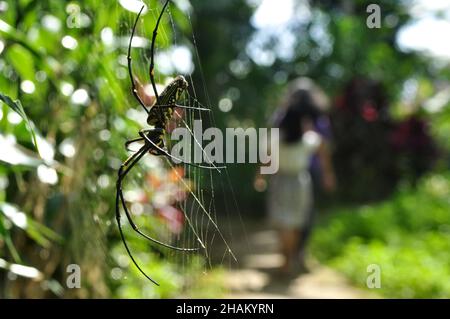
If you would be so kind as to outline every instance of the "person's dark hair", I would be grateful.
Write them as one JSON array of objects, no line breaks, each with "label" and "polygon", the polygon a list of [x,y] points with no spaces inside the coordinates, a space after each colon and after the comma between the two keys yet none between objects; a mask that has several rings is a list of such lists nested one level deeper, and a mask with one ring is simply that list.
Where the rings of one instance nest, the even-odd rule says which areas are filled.
[{"label": "person's dark hair", "polygon": [[291,82],[289,86],[283,102],[281,106],[275,115],[272,126],[280,128],[281,138],[285,143],[294,143],[299,141],[303,134],[302,123],[303,119],[309,119],[314,122],[316,122],[317,118],[321,115],[322,111],[327,107],[328,101],[325,95],[310,79],[305,78],[301,78]]}]

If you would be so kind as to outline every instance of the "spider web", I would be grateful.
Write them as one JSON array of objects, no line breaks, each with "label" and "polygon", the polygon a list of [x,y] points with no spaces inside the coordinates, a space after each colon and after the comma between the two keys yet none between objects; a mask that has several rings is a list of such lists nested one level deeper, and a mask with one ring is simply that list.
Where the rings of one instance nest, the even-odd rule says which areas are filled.
[{"label": "spider web", "polygon": [[[126,230],[125,235],[140,266],[153,278],[152,267],[147,265],[153,263],[146,254],[150,250],[174,265],[175,273],[179,271],[181,275],[193,267],[207,272],[214,263],[229,264],[236,260],[231,248],[231,222],[230,206],[216,207],[216,196],[226,196],[225,188],[231,188],[227,169],[204,169],[186,165],[176,165],[167,158],[147,154],[124,180],[124,196],[135,222],[141,230],[162,242],[179,247],[199,249],[197,253],[188,253],[171,250],[149,242],[132,231],[121,209],[123,225]],[[205,130],[206,122],[214,126],[214,109],[209,100],[195,36],[191,31],[192,25],[190,10],[187,1],[171,1],[161,21],[155,46],[155,78],[159,95],[169,80],[178,75],[184,75],[189,83],[189,90],[178,103],[186,106],[208,108],[211,112],[192,110],[176,109],[175,114],[168,125],[168,135],[165,142],[169,152],[174,143],[170,139],[170,131],[178,127],[188,128],[194,143],[194,147],[200,146],[200,142],[194,138],[192,128],[195,120],[201,120]],[[149,78],[150,50],[152,32],[164,1],[148,1],[138,24],[132,46],[133,73],[145,87],[145,92],[153,96]],[[121,27],[121,50],[125,56],[133,24],[142,5],[140,0],[120,1],[120,10],[130,10]],[[130,99],[129,108],[125,116],[133,120],[142,128],[148,128],[146,121],[146,114],[134,99]],[[192,77],[192,72],[199,72],[203,82],[200,86],[207,98],[204,105],[197,100],[197,89]],[[137,130],[124,138],[131,139],[138,137]],[[176,23],[183,18],[183,31]],[[235,198],[233,193],[234,210],[238,211]],[[140,145],[134,145],[132,149],[137,150]],[[215,184],[214,180],[220,180],[219,186]]]}]

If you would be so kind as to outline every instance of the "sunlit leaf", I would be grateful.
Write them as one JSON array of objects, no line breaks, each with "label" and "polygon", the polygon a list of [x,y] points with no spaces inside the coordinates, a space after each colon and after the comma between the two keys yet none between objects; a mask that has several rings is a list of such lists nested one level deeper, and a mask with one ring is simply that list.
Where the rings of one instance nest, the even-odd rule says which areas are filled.
[{"label": "sunlit leaf", "polygon": [[20,264],[10,263],[5,260],[1,258],[0,259],[0,268],[5,269],[16,275],[36,280],[40,280],[43,278],[43,274],[37,269],[36,268],[23,265]]},{"label": "sunlit leaf", "polygon": [[120,5],[127,10],[136,13],[138,13],[143,6],[145,7],[143,11],[145,11],[143,13],[144,15],[147,10],[146,4],[139,0],[119,0]]},{"label": "sunlit leaf", "polygon": [[25,148],[17,144],[14,140],[0,134],[0,147],[2,151],[0,153],[0,161],[13,165],[19,165],[31,167],[35,167],[39,166],[42,162],[38,157],[38,156]]},{"label": "sunlit leaf", "polygon": [[16,100],[17,101],[13,101],[10,97],[0,93],[0,100],[3,102],[22,117],[26,123],[36,149],[38,149],[38,145],[35,132],[34,129],[34,125],[28,118],[26,114],[20,101]]},{"label": "sunlit leaf", "polygon": [[0,203],[0,210],[6,218],[7,218],[16,226],[22,229],[27,233],[29,237],[36,241],[39,244],[44,247],[48,247],[50,244],[50,240],[58,241],[62,241],[62,238],[52,230],[28,217],[25,213],[21,212],[17,207],[11,204],[7,203]]}]

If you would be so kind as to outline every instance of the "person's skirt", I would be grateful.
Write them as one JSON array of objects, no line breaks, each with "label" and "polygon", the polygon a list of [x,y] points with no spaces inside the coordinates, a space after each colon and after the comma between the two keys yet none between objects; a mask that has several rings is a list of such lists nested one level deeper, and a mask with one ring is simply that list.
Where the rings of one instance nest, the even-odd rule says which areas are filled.
[{"label": "person's skirt", "polygon": [[312,207],[313,202],[312,185],[310,174],[306,171],[297,175],[293,175],[278,173],[272,176],[269,183],[268,205],[269,217],[270,221],[275,227],[292,229],[301,228],[306,224],[309,212]]}]

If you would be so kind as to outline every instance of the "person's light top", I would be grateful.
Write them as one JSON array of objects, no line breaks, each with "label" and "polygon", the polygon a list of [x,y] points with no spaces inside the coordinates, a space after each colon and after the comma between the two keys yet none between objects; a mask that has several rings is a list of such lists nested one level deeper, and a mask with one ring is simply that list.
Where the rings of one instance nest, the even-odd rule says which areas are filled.
[{"label": "person's light top", "polygon": [[321,136],[317,133],[313,131],[306,131],[298,142],[286,144],[287,143],[280,143],[279,150],[279,170],[281,173],[285,173],[294,175],[299,173],[308,169],[311,158],[320,146],[322,140]]}]

